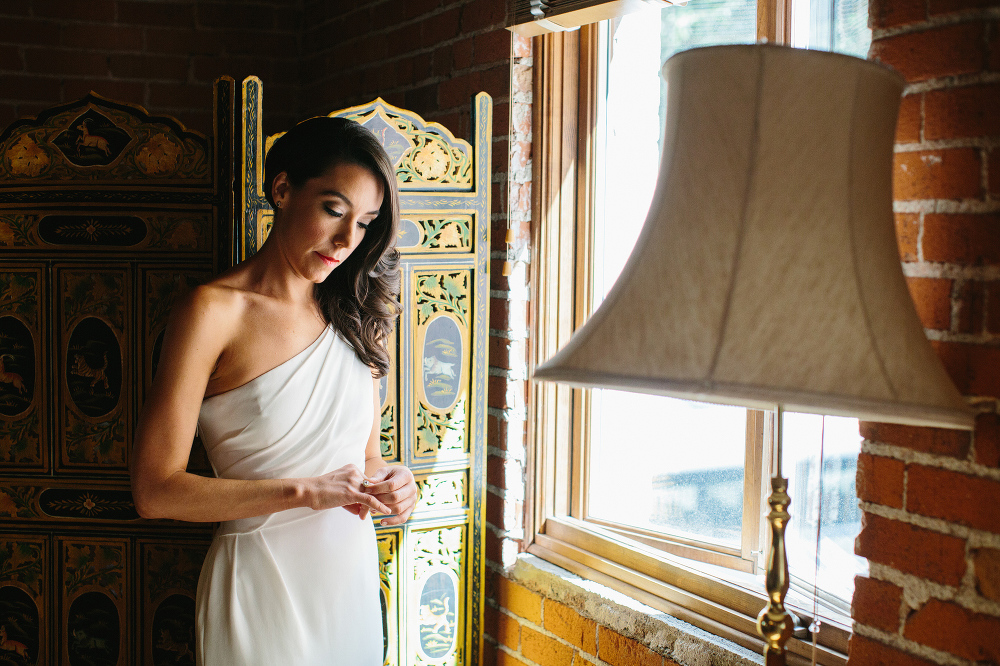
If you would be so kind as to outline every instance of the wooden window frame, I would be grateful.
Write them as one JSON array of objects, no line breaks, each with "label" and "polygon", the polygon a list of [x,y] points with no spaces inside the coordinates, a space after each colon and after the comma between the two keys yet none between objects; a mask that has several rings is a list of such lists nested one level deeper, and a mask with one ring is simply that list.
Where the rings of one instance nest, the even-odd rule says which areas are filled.
[{"label": "wooden window frame", "polygon": [[[756,633],[756,616],[766,604],[765,594],[713,575],[685,560],[697,551],[700,560],[752,573],[758,550],[765,550],[770,534],[763,519],[763,486],[769,486],[769,451],[757,442],[769,440],[774,418],[768,413],[748,411],[744,520],[749,522],[739,549],[705,549],[705,545],[585,519],[589,445],[584,421],[589,405],[589,392],[554,383],[529,383],[529,457],[525,522],[527,551],[586,578],[618,590],[650,606],[759,653],[764,644]],[[533,183],[532,329],[529,364],[531,369],[562,347],[591,310],[589,272],[595,204],[595,134],[599,76],[598,25],[590,24],[573,31],[553,32],[535,37]],[[757,37],[778,43],[790,43],[790,0],[762,0],[758,2]],[[850,631],[827,624],[819,636],[816,658],[820,664],[845,664]],[[789,663],[809,663],[813,646],[800,631],[788,642]]]}]

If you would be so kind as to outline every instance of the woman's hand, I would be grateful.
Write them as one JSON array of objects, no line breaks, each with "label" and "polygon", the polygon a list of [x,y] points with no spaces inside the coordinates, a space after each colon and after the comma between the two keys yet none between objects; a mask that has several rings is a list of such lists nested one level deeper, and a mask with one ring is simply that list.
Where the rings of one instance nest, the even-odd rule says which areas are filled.
[{"label": "woman's hand", "polygon": [[388,511],[378,510],[384,514],[392,514],[380,521],[382,525],[396,525],[404,523],[408,518],[416,503],[418,494],[413,475],[407,467],[399,465],[379,467],[369,478],[370,485],[365,490],[378,501],[388,507]]},{"label": "woman's hand", "polygon": [[[364,486],[366,482],[371,483],[359,468],[351,463],[330,473],[308,480],[309,506],[315,510],[319,510],[337,507],[343,507],[352,513],[364,518],[368,511],[391,514],[394,510],[369,491],[372,486]],[[412,486],[412,474],[410,480]]]}]

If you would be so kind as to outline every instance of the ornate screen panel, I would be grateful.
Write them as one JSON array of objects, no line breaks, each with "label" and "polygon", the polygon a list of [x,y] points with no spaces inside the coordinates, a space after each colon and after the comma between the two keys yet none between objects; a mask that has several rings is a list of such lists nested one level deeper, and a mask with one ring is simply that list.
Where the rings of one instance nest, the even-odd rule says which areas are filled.
[{"label": "ornate screen panel", "polygon": [[[393,367],[381,384],[383,457],[390,462],[400,462],[412,469],[421,495],[416,510],[404,527],[377,528],[384,613],[385,665],[462,666],[481,663],[485,478],[485,440],[489,265],[491,98],[482,93],[473,100],[474,145],[453,136],[446,128],[379,100],[330,114],[355,119],[376,135],[395,164],[401,194],[402,226],[398,244],[402,257],[402,313],[392,345]],[[233,259],[240,260],[253,255],[267,237],[273,215],[262,190],[263,158],[276,137],[261,136],[262,83],[254,76],[243,81],[242,202]]]},{"label": "ornate screen panel", "polygon": [[167,314],[177,296],[223,267],[217,248],[231,245],[234,86],[230,78],[216,84],[216,135],[213,139],[187,129],[173,118],[151,116],[141,108],[92,95],[17,121],[0,131],[0,634],[5,664],[194,664],[194,584],[210,537],[210,527],[139,520],[132,505],[128,469],[132,437],[139,406],[154,374]]}]

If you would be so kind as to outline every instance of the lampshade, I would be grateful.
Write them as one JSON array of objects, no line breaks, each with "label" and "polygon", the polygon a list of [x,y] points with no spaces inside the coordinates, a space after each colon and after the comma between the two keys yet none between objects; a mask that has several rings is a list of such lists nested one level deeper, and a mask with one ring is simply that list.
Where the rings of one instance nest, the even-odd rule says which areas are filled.
[{"label": "lampshade", "polygon": [[663,67],[668,93],[665,137],[657,185],[645,224],[626,266],[602,305],[562,350],[536,370],[534,378],[766,409],[781,405],[787,410],[850,416],[885,422],[972,429],[973,414],[953,385],[927,339],[904,282],[893,226],[891,178],[895,126],[903,79],[886,67],[848,56],[769,45],[704,47],[676,54]]}]

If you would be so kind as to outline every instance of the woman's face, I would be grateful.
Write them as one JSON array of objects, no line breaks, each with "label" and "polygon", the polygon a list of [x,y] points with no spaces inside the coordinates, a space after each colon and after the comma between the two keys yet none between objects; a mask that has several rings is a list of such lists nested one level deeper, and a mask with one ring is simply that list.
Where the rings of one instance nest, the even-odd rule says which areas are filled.
[{"label": "woman's face", "polygon": [[274,230],[279,236],[282,253],[294,271],[312,282],[321,283],[350,255],[363,239],[368,225],[378,216],[383,199],[383,188],[379,179],[365,167],[350,163],[337,163],[319,176],[308,180],[299,188],[292,187],[283,171],[274,178],[272,196],[280,210]]}]

